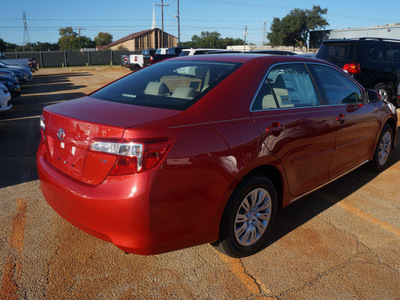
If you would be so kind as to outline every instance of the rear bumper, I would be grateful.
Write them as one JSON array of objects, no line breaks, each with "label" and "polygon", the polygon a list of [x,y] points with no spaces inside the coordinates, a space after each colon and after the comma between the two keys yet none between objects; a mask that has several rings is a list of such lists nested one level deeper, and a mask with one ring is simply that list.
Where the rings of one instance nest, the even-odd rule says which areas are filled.
[{"label": "rear bumper", "polygon": [[[210,207],[210,203],[203,203],[198,191],[189,190],[178,192],[169,190],[162,181],[157,177],[155,172],[147,172],[124,177],[123,180],[110,177],[99,185],[95,186],[84,184],[65,175],[50,165],[44,158],[44,151],[40,144],[37,156],[37,166],[40,182],[40,188],[47,202],[58,214],[77,227],[97,237],[112,243],[124,251],[137,254],[148,255],[161,253],[184,248],[216,240],[218,236],[219,222],[214,216],[219,206],[217,202]],[[203,192],[214,193],[213,189],[203,188]],[[215,222],[206,222],[209,217]]]}]

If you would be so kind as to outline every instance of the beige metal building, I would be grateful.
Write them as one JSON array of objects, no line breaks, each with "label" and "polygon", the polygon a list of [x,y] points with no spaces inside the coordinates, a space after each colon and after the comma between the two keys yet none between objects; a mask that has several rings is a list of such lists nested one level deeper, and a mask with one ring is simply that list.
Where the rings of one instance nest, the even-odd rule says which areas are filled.
[{"label": "beige metal building", "polygon": [[141,51],[144,49],[152,48],[156,49],[161,48],[177,47],[177,38],[169,34],[164,31],[163,38],[162,38],[161,29],[155,28],[134,33],[120,39],[106,46],[98,47],[98,50],[110,49],[113,50],[119,50],[126,49],[130,51]]}]

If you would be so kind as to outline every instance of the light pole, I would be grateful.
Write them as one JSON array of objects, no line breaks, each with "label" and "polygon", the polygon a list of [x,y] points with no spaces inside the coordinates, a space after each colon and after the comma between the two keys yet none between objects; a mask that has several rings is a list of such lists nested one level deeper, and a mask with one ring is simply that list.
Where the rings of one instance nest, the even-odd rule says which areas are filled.
[{"label": "light pole", "polygon": [[243,34],[244,36],[244,51],[246,51],[246,42],[248,33],[247,28],[247,26],[245,26],[245,30]]},{"label": "light pole", "polygon": [[177,43],[179,47],[180,45],[180,19],[179,4],[179,0],[177,0],[177,14],[174,16],[177,18],[178,26],[178,41]]}]

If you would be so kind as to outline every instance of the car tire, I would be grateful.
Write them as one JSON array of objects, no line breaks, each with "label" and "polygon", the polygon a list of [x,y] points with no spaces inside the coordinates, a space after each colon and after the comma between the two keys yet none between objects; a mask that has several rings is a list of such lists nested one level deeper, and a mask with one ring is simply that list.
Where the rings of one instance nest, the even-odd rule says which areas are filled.
[{"label": "car tire", "polygon": [[211,244],[220,252],[231,257],[238,258],[248,256],[260,251],[264,247],[270,231],[274,222],[277,210],[277,195],[275,187],[270,179],[261,174],[256,174],[246,178],[241,182],[232,195],[225,209],[221,222],[220,237],[218,241]]},{"label": "car tire", "polygon": [[130,66],[130,70],[133,72],[135,72],[140,69],[140,66],[138,64],[134,64],[136,65]]},{"label": "car tire", "polygon": [[382,100],[385,100],[391,102],[392,98],[391,99],[391,94],[392,94],[390,89],[386,84],[382,83],[377,83],[379,84],[375,85],[374,90],[376,90],[380,95]]},{"label": "car tire", "polygon": [[371,169],[374,171],[379,172],[386,168],[388,161],[389,156],[392,149],[393,141],[393,131],[390,125],[389,124],[385,124],[380,135],[374,154],[372,161],[370,163]]}]

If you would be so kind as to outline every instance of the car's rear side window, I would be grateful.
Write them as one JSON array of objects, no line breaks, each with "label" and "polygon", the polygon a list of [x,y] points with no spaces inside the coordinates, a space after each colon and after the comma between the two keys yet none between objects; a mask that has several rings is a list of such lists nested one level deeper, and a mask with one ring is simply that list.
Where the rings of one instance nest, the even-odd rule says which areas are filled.
[{"label": "car's rear side window", "polygon": [[387,49],[386,44],[379,43],[375,43],[373,44],[369,44],[367,50],[368,55],[368,59],[375,62],[389,62],[389,60],[387,54]]},{"label": "car's rear side window", "polygon": [[306,67],[302,64],[281,64],[275,66],[270,70],[257,95],[253,103],[252,110],[261,110],[279,108],[289,108],[315,106],[320,104],[318,95],[311,77]]},{"label": "car's rear side window", "polygon": [[185,110],[192,105],[220,82],[242,65],[241,63],[229,62],[201,61],[187,60],[189,61],[168,61],[159,63],[134,73],[100,90],[92,95],[92,97],[104,100],[129,104],[162,108],[181,110]]},{"label": "car's rear side window", "polygon": [[400,43],[391,43],[390,45],[390,49],[388,55],[391,58],[392,62],[397,63],[395,64],[400,64]]},{"label": "car's rear side window", "polygon": [[330,43],[324,43],[321,47],[317,54],[316,58],[326,59],[345,60],[354,59],[354,52],[355,52],[354,48],[355,48],[353,44],[351,43],[334,43],[328,42]]}]

